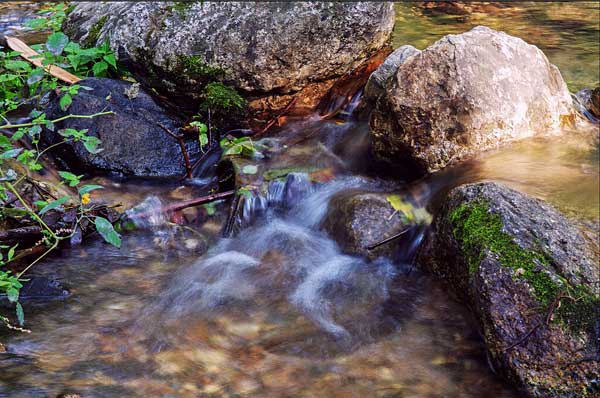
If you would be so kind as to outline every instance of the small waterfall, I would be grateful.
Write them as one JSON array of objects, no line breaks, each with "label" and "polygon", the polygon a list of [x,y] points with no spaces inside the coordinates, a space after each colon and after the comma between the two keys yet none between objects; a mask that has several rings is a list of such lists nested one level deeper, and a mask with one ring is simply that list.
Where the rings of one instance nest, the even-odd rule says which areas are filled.
[{"label": "small waterfall", "polygon": [[365,320],[382,312],[373,310],[381,307],[389,297],[390,284],[396,272],[395,267],[389,260],[382,259],[370,264],[364,259],[343,254],[335,242],[316,228],[325,214],[330,197],[342,190],[367,185],[364,179],[354,177],[341,179],[315,187],[306,174],[292,173],[283,181],[272,181],[267,196],[254,195],[245,197],[239,221],[245,225],[234,238],[224,239],[209,251],[208,255],[180,273],[153,312],[167,314],[168,319],[215,316],[225,305],[228,311],[246,311],[257,306],[276,312],[280,310],[287,316],[291,313],[308,317],[318,328],[343,341],[351,341],[357,333],[372,333],[369,328],[378,323]]},{"label": "small waterfall", "polygon": [[266,197],[261,194],[256,192],[252,192],[242,197],[239,205],[239,210],[236,217],[235,226],[236,231],[249,226],[257,219],[266,216],[270,208],[273,211],[281,211],[291,207],[310,194],[313,190],[313,185],[306,173],[289,173],[285,181],[275,180],[270,182],[267,188],[267,193]]}]

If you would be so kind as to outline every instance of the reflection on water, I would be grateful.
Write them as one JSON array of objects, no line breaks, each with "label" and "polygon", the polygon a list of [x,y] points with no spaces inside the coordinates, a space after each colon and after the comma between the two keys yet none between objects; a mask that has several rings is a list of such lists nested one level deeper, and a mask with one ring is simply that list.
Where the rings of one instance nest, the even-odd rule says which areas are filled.
[{"label": "reflection on water", "polygon": [[459,34],[481,24],[523,39],[529,43],[538,46],[560,70],[571,91],[575,92],[583,88],[597,86],[600,82],[600,65],[598,61],[600,50],[600,2],[512,2],[508,3],[494,2],[466,2],[456,7],[428,2],[428,7],[422,3],[396,3],[396,23],[393,39],[394,48],[408,43],[422,50],[447,34]]}]

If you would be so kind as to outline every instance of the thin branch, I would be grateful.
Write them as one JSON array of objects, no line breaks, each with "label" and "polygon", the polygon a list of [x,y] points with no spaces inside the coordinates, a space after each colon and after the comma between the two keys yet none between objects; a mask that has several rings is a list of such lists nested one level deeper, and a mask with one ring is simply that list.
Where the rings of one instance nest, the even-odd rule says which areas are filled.
[{"label": "thin branch", "polygon": [[256,137],[260,136],[267,132],[279,119],[281,117],[288,113],[293,106],[294,106],[297,101],[297,97],[294,97],[278,115],[274,117],[268,122],[266,124],[262,129],[256,132],[253,136]]},{"label": "thin branch", "polygon": [[409,227],[390,237],[383,240],[372,245],[367,247],[367,250],[372,250],[382,245],[397,239],[399,238],[411,229],[413,227]]},{"label": "thin branch", "polygon": [[211,202],[220,199],[226,198],[234,195],[236,191],[235,190],[227,191],[205,196],[173,204],[166,207],[161,210],[164,212],[173,212],[185,209],[186,208],[197,206]]},{"label": "thin branch", "polygon": [[[71,118],[83,118],[90,119],[96,117],[105,115],[114,114],[114,112],[110,111],[101,112],[90,115],[73,115],[71,114],[49,121],[53,123],[57,123]],[[30,126],[45,124],[43,123],[36,123],[31,122],[27,123],[15,124],[10,124],[0,125],[0,129],[8,129],[26,127],[32,127]]]},{"label": "thin branch", "polygon": [[192,177],[193,166],[191,164],[189,156],[187,150],[185,146],[185,139],[183,135],[179,135],[175,134],[169,129],[165,126],[159,122],[156,124],[161,128],[178,142],[181,151],[184,158],[186,173],[187,178],[191,179]]}]

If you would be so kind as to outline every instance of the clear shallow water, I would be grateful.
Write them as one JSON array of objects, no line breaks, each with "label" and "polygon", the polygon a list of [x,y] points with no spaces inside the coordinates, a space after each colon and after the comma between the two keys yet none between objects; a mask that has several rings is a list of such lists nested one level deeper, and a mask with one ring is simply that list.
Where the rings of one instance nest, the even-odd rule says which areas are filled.
[{"label": "clear shallow water", "polygon": [[[463,308],[451,300],[438,283],[409,266],[411,240],[406,242],[394,260],[382,259],[372,263],[342,254],[334,242],[318,228],[332,193],[358,188],[379,191],[410,191],[422,206],[459,183],[490,179],[502,182],[546,200],[574,217],[598,222],[598,150],[593,138],[595,130],[573,132],[564,138],[530,140],[504,148],[406,187],[396,182],[383,181],[363,173],[367,125],[344,120],[324,121],[314,117],[289,124],[270,144],[281,153],[265,162],[269,168],[294,166],[328,169],[327,182],[294,191],[287,209],[265,208],[231,239],[218,239],[225,216],[225,205],[198,227],[199,234],[173,230],[162,224],[155,225],[148,231],[128,234],[120,251],[96,241],[79,248],[69,249],[38,267],[38,272],[58,278],[72,291],[68,299],[47,304],[25,303],[25,311],[30,334],[0,333],[0,340],[7,345],[7,353],[0,354],[0,397],[53,397],[70,391],[85,397],[505,397],[518,396],[489,370],[482,342]],[[152,195],[164,203],[185,198],[193,188],[110,181],[101,196],[110,201],[117,199],[127,208]],[[442,32],[415,27],[412,44],[438,39]],[[465,23],[450,17],[416,15],[422,23],[448,17],[445,27],[465,31]],[[597,52],[585,36],[575,35],[573,47]],[[538,22],[526,17],[522,23],[532,30]],[[579,67],[577,57],[571,56],[573,72]]]}]

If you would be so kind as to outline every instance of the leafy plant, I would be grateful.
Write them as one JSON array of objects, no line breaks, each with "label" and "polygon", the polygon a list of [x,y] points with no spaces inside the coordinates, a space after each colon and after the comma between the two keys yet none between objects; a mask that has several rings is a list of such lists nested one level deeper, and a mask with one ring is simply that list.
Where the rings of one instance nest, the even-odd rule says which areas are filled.
[{"label": "leafy plant", "polygon": [[208,144],[208,129],[207,125],[201,122],[197,121],[193,121],[189,123],[189,125],[197,129],[198,133],[198,139],[201,147],[202,147]]},{"label": "leafy plant", "polygon": [[[82,89],[91,89],[79,84],[66,85],[48,73],[48,67],[53,64],[82,77],[93,76],[105,76],[118,73],[118,66],[114,54],[106,42],[101,47],[83,48],[78,44],[70,41],[66,35],[60,31],[61,23],[70,8],[61,3],[44,10],[41,17],[28,22],[28,26],[37,29],[50,29],[54,31],[44,44],[31,47],[39,53],[42,67],[36,67],[21,58],[19,53],[12,51],[0,52],[0,117],[5,123],[0,122],[0,209],[3,216],[26,218],[41,228],[43,238],[38,245],[46,249],[17,274],[13,274],[8,266],[30,252],[27,248],[0,246],[0,294],[5,294],[11,303],[15,303],[15,313],[20,326],[24,325],[24,314],[19,298],[23,275],[33,266],[58,247],[61,242],[72,238],[83,221],[91,221],[106,242],[120,247],[121,239],[109,220],[98,215],[97,206],[91,203],[90,192],[103,188],[98,185],[80,185],[82,176],[60,170],[59,175],[68,187],[77,188],[77,197],[64,196],[51,200],[27,200],[23,194],[22,182],[31,180],[26,170],[35,172],[43,168],[41,158],[50,149],[68,142],[81,142],[88,152],[99,153],[101,142],[97,137],[88,135],[88,130],[63,129],[58,132],[64,139],[44,149],[39,149],[40,137],[45,129],[55,131],[55,124],[71,118],[91,118],[105,116],[113,112],[101,112],[90,115],[69,114],[55,119],[48,119],[45,113],[35,109],[29,113],[27,122],[12,123],[8,120],[9,114],[27,103],[34,106],[44,93],[57,90],[60,94],[59,105],[63,111],[67,111],[75,95]],[[54,230],[44,220],[48,213],[62,211],[63,207],[77,212],[72,230]],[[0,321],[10,328],[25,330],[12,324],[8,317],[0,314]],[[29,142],[26,148],[18,144],[23,138]],[[18,164],[24,165],[24,169],[14,167]]]},{"label": "leafy plant", "polygon": [[220,145],[223,150],[223,156],[237,155],[241,155],[251,157],[259,155],[259,153],[253,142],[249,137],[231,138],[226,137],[220,141]]},{"label": "leafy plant", "polygon": [[45,7],[36,13],[41,16],[40,17],[28,20],[25,24],[28,27],[34,30],[41,30],[50,29],[54,31],[59,31],[61,28],[64,20],[67,15],[76,5],[69,6],[65,3],[58,3],[49,7]]}]

